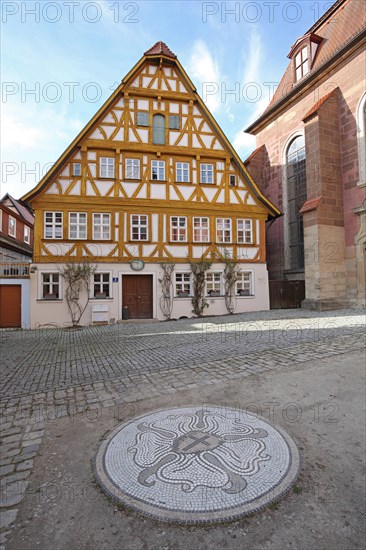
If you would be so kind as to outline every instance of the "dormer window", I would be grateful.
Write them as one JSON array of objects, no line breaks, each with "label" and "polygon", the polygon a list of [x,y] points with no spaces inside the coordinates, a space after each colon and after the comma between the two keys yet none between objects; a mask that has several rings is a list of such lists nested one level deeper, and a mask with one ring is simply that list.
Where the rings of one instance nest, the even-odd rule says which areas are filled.
[{"label": "dormer window", "polygon": [[303,78],[309,71],[309,69],[308,48],[304,47],[296,54],[295,59],[295,70],[296,80],[297,82]]}]

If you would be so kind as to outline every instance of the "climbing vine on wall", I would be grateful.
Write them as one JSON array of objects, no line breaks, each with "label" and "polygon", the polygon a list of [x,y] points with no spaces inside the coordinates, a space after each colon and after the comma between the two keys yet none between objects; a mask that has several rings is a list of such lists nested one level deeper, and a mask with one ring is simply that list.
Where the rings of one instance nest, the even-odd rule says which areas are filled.
[{"label": "climbing vine on wall", "polygon": [[209,262],[203,261],[191,263],[190,264],[193,280],[192,284],[193,290],[192,304],[193,308],[192,312],[199,317],[201,317],[205,308],[209,305],[205,297],[205,274],[210,268],[212,264]]}]

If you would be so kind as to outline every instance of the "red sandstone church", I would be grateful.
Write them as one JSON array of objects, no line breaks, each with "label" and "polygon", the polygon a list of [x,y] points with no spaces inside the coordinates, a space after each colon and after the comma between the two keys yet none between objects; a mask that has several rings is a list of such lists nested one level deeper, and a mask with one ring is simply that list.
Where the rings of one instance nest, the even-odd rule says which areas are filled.
[{"label": "red sandstone church", "polygon": [[366,107],[365,4],[358,0],[338,0],[291,48],[288,56],[290,61],[268,108],[246,131],[256,136],[257,148],[244,163],[267,197],[281,208],[284,215],[269,224],[267,241],[270,284],[272,291],[272,307],[285,307],[291,288],[295,288],[297,304],[313,309],[329,309],[339,307],[365,307],[366,187]]}]

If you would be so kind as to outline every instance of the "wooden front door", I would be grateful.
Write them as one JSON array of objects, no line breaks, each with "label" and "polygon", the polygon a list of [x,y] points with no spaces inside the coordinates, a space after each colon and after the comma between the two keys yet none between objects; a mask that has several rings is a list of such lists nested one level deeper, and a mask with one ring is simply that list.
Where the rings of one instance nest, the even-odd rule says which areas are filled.
[{"label": "wooden front door", "polygon": [[21,285],[0,285],[0,328],[16,328],[21,327]]},{"label": "wooden front door", "polygon": [[145,319],[152,318],[153,314],[153,292],[152,275],[123,275],[122,280],[122,293],[123,301],[122,305],[128,307],[128,314],[130,319]]}]

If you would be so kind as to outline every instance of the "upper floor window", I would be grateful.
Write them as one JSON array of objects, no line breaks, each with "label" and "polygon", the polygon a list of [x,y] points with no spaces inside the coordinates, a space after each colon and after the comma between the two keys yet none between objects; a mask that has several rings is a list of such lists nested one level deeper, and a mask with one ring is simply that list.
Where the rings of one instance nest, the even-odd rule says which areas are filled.
[{"label": "upper floor window", "polygon": [[100,240],[110,240],[110,213],[93,213],[93,239]]},{"label": "upper floor window", "polygon": [[87,213],[71,212],[69,214],[69,239],[86,239],[87,235]]},{"label": "upper floor window", "polygon": [[114,178],[115,172],[115,159],[112,157],[100,157],[100,177],[105,178]]},{"label": "upper floor window", "polygon": [[216,220],[217,238],[217,242],[220,243],[230,243],[232,240],[232,220],[230,219],[218,218]]},{"label": "upper floor window", "polygon": [[180,129],[180,119],[179,115],[170,115],[169,118],[169,129],[178,130]]},{"label": "upper floor window", "polygon": [[201,183],[212,184],[214,183],[214,173],[213,164],[202,163],[200,167],[201,171],[200,175],[200,179]]},{"label": "upper floor window", "polygon": [[59,299],[60,295],[60,277],[58,273],[42,273],[42,299]]},{"label": "upper floor window", "polygon": [[241,244],[243,243],[246,244],[251,244],[253,241],[253,235],[252,220],[248,219],[238,219],[237,222],[237,242]]},{"label": "upper floor window", "polygon": [[146,127],[149,126],[149,113],[147,112],[138,111],[137,114],[137,122],[136,120],[137,125]]},{"label": "upper floor window", "polygon": [[25,225],[24,228],[24,242],[28,244],[30,244],[30,229],[29,227]]},{"label": "upper floor window", "polygon": [[73,176],[81,176],[81,163],[73,163],[72,168],[73,166]]},{"label": "upper floor window", "polygon": [[153,144],[161,144],[161,145],[165,144],[165,137],[166,133],[165,122],[165,118],[162,114],[157,114],[153,116]]},{"label": "upper floor window", "polygon": [[140,159],[130,158],[126,158],[125,163],[125,178],[128,179],[140,179]]},{"label": "upper floor window", "polygon": [[131,240],[137,240],[148,241],[148,215],[131,215]]},{"label": "upper floor window", "polygon": [[230,174],[229,179],[229,184],[231,187],[235,187],[236,185],[236,175],[234,174]]},{"label": "upper floor window", "polygon": [[62,212],[45,212],[44,217],[44,238],[49,239],[62,239],[63,235],[62,225],[63,221],[63,216]]},{"label": "upper floor window", "polygon": [[164,181],[165,179],[165,161],[152,160],[151,163],[152,180],[157,180]]},{"label": "upper floor window", "polygon": [[189,163],[187,162],[177,162],[176,165],[176,181],[179,182],[189,182],[190,179],[189,174]]},{"label": "upper floor window", "polygon": [[110,292],[111,288],[110,281],[110,273],[94,273],[93,280],[93,298],[109,298],[111,294]]},{"label": "upper floor window", "polygon": [[11,216],[9,216],[8,223],[8,232],[9,236],[16,238],[16,219]]},{"label": "upper floor window", "polygon": [[193,242],[209,242],[209,217],[193,217]]},{"label": "upper floor window", "polygon": [[306,75],[309,71],[308,48],[304,47],[296,54],[295,59],[295,69],[296,81],[298,81]]},{"label": "upper floor window", "polygon": [[181,242],[185,242],[187,239],[187,218],[185,217],[171,217],[171,241]]}]

